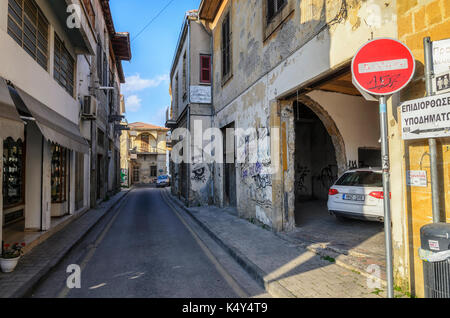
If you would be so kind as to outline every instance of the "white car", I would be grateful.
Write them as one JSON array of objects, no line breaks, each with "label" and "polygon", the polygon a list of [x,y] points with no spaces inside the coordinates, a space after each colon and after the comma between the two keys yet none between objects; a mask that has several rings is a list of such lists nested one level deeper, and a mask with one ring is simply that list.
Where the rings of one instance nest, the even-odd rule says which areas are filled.
[{"label": "white car", "polygon": [[328,211],[339,219],[352,218],[384,222],[384,197],[382,177],[382,169],[377,169],[370,168],[351,170],[343,174],[329,190],[328,201]]}]

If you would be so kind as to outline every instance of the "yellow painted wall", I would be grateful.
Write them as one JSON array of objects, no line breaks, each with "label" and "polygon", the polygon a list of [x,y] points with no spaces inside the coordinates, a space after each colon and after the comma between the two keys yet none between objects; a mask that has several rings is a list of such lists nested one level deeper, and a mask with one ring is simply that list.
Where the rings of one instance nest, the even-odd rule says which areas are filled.
[{"label": "yellow painted wall", "polygon": [[[397,0],[398,26],[398,32],[399,40],[406,44],[412,51],[417,61],[417,71],[414,81],[401,93],[401,101],[416,99],[426,95],[424,76],[424,64],[423,37],[430,36],[432,41],[450,38],[450,0]],[[423,274],[422,262],[418,256],[418,249],[420,245],[420,227],[432,222],[431,184],[427,188],[407,187],[404,181],[404,190],[406,222],[405,227],[408,235],[406,244],[409,248],[410,284],[412,293],[419,297],[424,297]],[[450,223],[450,138],[440,139],[438,146],[438,154],[441,196],[442,196],[441,209],[442,216]],[[427,170],[430,183],[430,161],[427,155],[429,149],[427,140],[421,141],[404,142],[404,171],[413,170]]]}]

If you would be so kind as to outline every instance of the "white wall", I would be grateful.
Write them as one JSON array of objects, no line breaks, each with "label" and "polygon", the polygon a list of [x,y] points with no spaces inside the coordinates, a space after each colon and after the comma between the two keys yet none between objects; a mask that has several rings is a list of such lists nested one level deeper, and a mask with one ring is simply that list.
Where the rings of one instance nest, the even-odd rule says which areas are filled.
[{"label": "white wall", "polygon": [[0,37],[1,49],[0,70],[0,76],[4,77],[35,98],[50,108],[78,124],[78,120],[79,106],[76,100],[65,91],[53,78],[53,53],[54,29],[55,27],[59,35],[64,39],[68,49],[72,53],[74,52],[52,12],[48,9],[44,2],[39,4],[50,24],[49,37],[49,60],[48,71],[44,70],[34,59],[7,34],[7,0],[1,0],[0,9]]},{"label": "white wall", "polygon": [[336,93],[319,91],[313,91],[307,95],[320,104],[328,113],[332,117],[344,140],[347,159],[349,161],[354,161],[358,162],[358,148],[362,147],[375,148],[380,148],[381,146],[379,142],[380,138],[379,111],[377,102],[367,102],[364,98]]}]

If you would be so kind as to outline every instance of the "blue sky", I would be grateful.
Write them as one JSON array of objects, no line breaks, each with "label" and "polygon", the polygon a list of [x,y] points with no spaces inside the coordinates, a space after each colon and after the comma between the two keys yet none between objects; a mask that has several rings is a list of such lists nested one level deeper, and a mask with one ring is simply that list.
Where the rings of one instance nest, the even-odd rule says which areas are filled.
[{"label": "blue sky", "polygon": [[132,55],[131,62],[122,61],[127,82],[122,88],[122,93],[125,97],[127,111],[126,116],[129,123],[136,122],[144,122],[164,127],[165,119],[165,110],[170,105],[169,84],[169,73],[185,12],[193,9],[197,9],[201,0],[174,0],[160,16],[141,34],[135,40],[135,37],[171,0],[111,0],[110,4],[115,26],[116,32],[130,32]]}]

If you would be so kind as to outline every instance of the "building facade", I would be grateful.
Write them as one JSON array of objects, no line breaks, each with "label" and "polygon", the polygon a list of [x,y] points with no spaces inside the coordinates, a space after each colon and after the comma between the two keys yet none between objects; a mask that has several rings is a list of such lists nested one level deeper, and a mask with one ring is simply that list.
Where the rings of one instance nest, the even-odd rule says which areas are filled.
[{"label": "building facade", "polygon": [[[421,246],[420,229],[425,225],[433,222],[430,158],[428,155],[431,151],[427,139],[411,141],[402,141],[401,107],[391,109],[390,118],[390,139],[395,172],[391,177],[393,184],[392,196],[398,198],[392,208],[396,216],[394,220],[394,228],[402,228],[396,234],[394,249],[395,255],[395,276],[397,285],[409,290],[419,297],[425,297],[423,263],[417,252]],[[432,42],[450,39],[450,2],[444,0],[414,1],[397,0],[398,32],[398,39],[408,46],[416,59],[417,70],[414,78],[410,85],[397,96],[398,103],[417,99],[427,96],[425,75],[424,38],[429,37]],[[450,159],[448,155],[449,137],[437,138],[438,191],[440,199],[440,223],[450,223],[450,213],[448,209],[450,197],[448,193],[449,179],[449,165]],[[427,186],[421,187],[406,184],[408,171],[426,171],[427,179]],[[450,66],[449,59],[450,46],[443,50],[447,55],[447,60],[440,61],[448,70]],[[436,75],[440,75],[438,70],[434,70]]]},{"label": "building facade", "polygon": [[[181,157],[192,158],[192,163],[182,162],[171,161],[172,193],[181,198],[190,206],[195,205],[206,205],[212,203],[212,165],[205,163],[203,148],[207,141],[203,142],[203,132],[212,127],[211,64],[211,35],[199,18],[197,9],[186,13],[176,50],[171,71],[171,89],[172,103],[168,115],[166,126],[173,130],[172,141],[174,145],[173,156],[177,154]],[[191,144],[183,150],[181,146],[190,138]],[[187,129],[191,134],[186,136],[181,129]],[[200,143],[194,144],[195,138],[200,138]]]},{"label": "building facade", "polygon": [[[113,163],[120,160],[118,132],[113,129],[113,119],[120,121],[120,83],[124,81],[121,61],[130,57],[128,34],[116,34],[111,27],[112,21],[108,1],[95,0],[71,1],[66,2],[35,0],[0,0],[0,31],[2,58],[0,66],[1,107],[6,110],[0,119],[3,134],[2,193],[0,236],[6,243],[11,239],[21,238],[20,233],[44,232],[51,229],[62,220],[95,206],[98,197],[91,195],[92,189],[91,177],[97,169],[92,159],[98,152],[96,148],[97,135],[93,133],[98,121],[106,121],[109,130],[105,134],[105,141],[110,141],[111,159],[103,169],[111,176],[105,181],[105,188],[113,192],[118,190],[119,165]],[[97,69],[97,58],[102,55],[102,72],[106,72],[105,81],[99,80]],[[101,54],[97,48],[100,42],[105,49]],[[100,87],[108,87],[106,94]],[[114,119],[110,115],[119,115]]]},{"label": "building facade", "polygon": [[124,160],[121,161],[121,168],[124,182],[122,186],[141,185],[145,185],[154,184],[159,176],[168,175],[167,162],[168,151],[167,142],[167,135],[168,129],[149,124],[139,122],[128,125],[131,130],[122,132],[121,140],[122,154],[126,154]]}]

